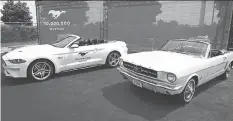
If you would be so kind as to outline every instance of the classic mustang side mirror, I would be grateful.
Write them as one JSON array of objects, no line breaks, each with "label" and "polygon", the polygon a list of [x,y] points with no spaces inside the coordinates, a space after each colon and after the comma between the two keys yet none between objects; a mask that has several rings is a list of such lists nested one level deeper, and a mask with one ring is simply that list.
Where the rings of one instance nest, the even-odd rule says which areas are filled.
[{"label": "classic mustang side mirror", "polygon": [[223,49],[219,51],[223,54],[226,54],[227,52],[227,50]]},{"label": "classic mustang side mirror", "polygon": [[73,48],[78,48],[80,46],[78,44],[74,44],[70,47]]}]

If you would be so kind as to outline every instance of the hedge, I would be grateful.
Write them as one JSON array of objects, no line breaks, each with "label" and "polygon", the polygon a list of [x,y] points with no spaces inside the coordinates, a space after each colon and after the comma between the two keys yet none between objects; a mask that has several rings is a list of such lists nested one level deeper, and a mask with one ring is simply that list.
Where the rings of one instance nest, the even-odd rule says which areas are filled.
[{"label": "hedge", "polygon": [[20,25],[6,24],[8,25],[5,24],[1,25],[1,33],[2,37],[1,39],[1,43],[18,42],[23,42],[32,41],[36,39],[37,39],[37,31],[36,26],[30,26]]}]

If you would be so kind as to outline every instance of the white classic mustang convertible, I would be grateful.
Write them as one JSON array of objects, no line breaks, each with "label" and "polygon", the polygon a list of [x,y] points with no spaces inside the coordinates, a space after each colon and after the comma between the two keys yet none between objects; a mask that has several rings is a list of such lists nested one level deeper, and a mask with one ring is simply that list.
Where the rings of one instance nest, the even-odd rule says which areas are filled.
[{"label": "white classic mustang convertible", "polygon": [[187,103],[191,101],[195,92],[195,88],[211,80],[216,77],[221,77],[225,79],[229,77],[230,71],[232,69],[233,57],[233,52],[222,51],[214,49],[211,49],[211,44],[205,41],[194,39],[196,40],[184,39],[178,39],[174,40],[170,40],[159,50],[147,52],[142,52],[130,54],[121,57],[120,62],[120,66],[117,68],[120,72],[124,78],[129,80],[136,86],[169,95],[177,95],[182,102]]},{"label": "white classic mustang convertible", "polygon": [[37,45],[27,46],[20,48],[14,50],[4,55],[2,58],[4,62],[3,66],[5,71],[5,75],[16,78],[21,77],[30,77],[38,81],[42,81],[48,79],[52,74],[56,73],[78,69],[92,67],[105,64],[111,67],[115,67],[118,65],[120,56],[127,54],[128,49],[125,42],[121,41],[110,41],[94,39],[90,40],[85,40],[81,37],[74,35],[70,34],[52,44]]}]

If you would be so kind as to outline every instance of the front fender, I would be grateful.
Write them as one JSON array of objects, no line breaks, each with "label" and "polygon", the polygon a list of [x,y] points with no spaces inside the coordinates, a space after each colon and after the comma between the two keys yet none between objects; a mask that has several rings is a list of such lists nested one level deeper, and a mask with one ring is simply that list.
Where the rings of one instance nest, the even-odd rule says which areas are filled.
[{"label": "front fender", "polygon": [[[187,84],[190,79],[196,76],[197,77],[197,81],[201,80],[200,79],[199,75],[197,73],[193,73],[193,74],[187,76],[186,80],[185,81],[185,86]],[[198,85],[197,83],[196,85]]]},{"label": "front fender", "polygon": [[[48,60],[52,62],[54,66],[54,70],[55,68],[54,72],[57,73],[58,69],[58,64],[56,63],[57,62],[52,59],[53,58],[42,56],[40,57],[34,58],[31,60],[29,65],[33,62],[37,60],[43,59]],[[28,67],[29,67],[29,66],[28,65]]]}]

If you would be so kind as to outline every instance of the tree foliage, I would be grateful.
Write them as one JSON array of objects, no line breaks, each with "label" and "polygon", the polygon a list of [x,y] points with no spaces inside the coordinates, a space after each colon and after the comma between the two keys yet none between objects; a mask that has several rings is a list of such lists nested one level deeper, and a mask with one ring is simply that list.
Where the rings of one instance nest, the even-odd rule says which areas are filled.
[{"label": "tree foliage", "polygon": [[28,8],[27,3],[18,1],[19,2],[14,2],[13,0],[9,0],[3,5],[3,9],[1,11],[2,15],[1,19],[5,24],[9,24],[6,22],[28,22],[26,23],[17,23],[20,24],[32,25],[32,20],[31,22],[32,16],[30,15],[29,6]]},{"label": "tree foliage", "polygon": [[215,6],[214,6],[216,10],[219,10],[219,12],[217,16],[218,17],[220,17],[220,11],[223,6],[227,6],[228,5],[228,1],[226,1],[216,0],[215,2]]}]

